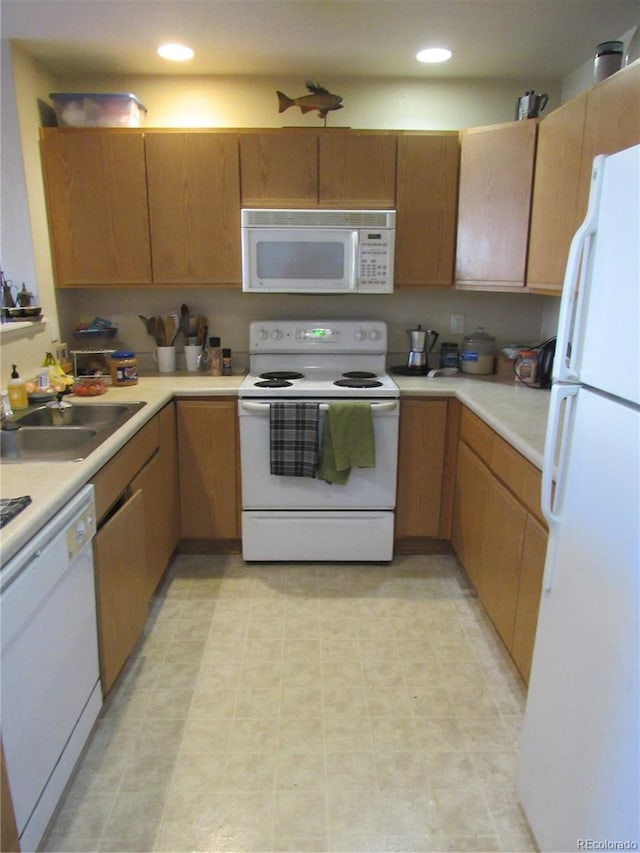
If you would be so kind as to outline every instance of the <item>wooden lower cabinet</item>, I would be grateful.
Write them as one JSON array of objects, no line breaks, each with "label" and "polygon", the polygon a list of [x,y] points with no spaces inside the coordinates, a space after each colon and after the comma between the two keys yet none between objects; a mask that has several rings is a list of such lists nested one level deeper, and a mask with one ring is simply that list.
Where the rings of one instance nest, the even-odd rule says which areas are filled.
[{"label": "wooden lower cabinet", "polygon": [[528,680],[534,643],[548,533],[540,520],[539,496],[540,472],[477,417],[463,410],[458,450],[454,499],[452,544],[482,603],[524,679]]},{"label": "wooden lower cabinet", "polygon": [[147,618],[148,590],[146,579],[146,565],[143,492],[139,490],[99,529],[94,540],[94,550],[101,680],[103,695],[108,693],[143,629]]},{"label": "wooden lower cabinet", "polygon": [[466,444],[461,442],[458,449],[456,484],[454,502],[452,544],[472,583],[478,589],[481,583],[482,567],[482,545],[487,513],[487,498],[491,476],[489,470]]},{"label": "wooden lower cabinet", "polygon": [[240,505],[237,398],[218,398],[213,399],[181,400],[177,401],[177,417],[181,536],[186,547],[193,545],[220,550],[237,550],[240,533]]},{"label": "wooden lower cabinet", "polygon": [[20,846],[11,793],[5,762],[3,748],[0,740],[0,769],[1,773],[0,784],[0,850],[4,853],[18,853]]},{"label": "wooden lower cabinet", "polygon": [[395,521],[395,550],[399,553],[426,553],[450,550],[451,526],[459,404],[455,399],[409,398],[400,400],[400,410],[397,495]]},{"label": "wooden lower cabinet", "polygon": [[489,478],[485,510],[485,519],[481,547],[481,567],[477,590],[485,608],[506,646],[511,650],[515,615],[519,590],[522,548],[527,517],[527,511],[496,479]]},{"label": "wooden lower cabinet", "polygon": [[515,617],[511,654],[524,679],[528,682],[531,667],[542,584],[548,536],[546,529],[532,516],[527,516],[523,545],[521,565],[519,591]]},{"label": "wooden lower cabinet", "polygon": [[93,478],[98,529],[94,542],[94,558],[101,679],[103,695],[108,693],[141,634],[147,619],[149,600],[168,564],[179,538],[179,527],[175,408],[172,402],[150,420]]},{"label": "wooden lower cabinet", "polygon": [[175,405],[171,403],[158,414],[159,434],[159,444],[158,451],[131,482],[131,491],[143,490],[144,498],[144,522],[146,545],[146,573],[145,584],[148,598],[152,595],[166,569],[180,538],[179,501],[179,487],[177,463],[177,446]]}]

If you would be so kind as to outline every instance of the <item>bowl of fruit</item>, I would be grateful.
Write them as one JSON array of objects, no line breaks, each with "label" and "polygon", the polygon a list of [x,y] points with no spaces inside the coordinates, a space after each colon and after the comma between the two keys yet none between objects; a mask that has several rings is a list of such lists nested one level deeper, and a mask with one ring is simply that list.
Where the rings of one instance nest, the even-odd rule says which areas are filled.
[{"label": "bowl of fruit", "polygon": [[105,378],[97,376],[77,377],[72,387],[72,393],[77,396],[90,397],[104,395],[108,389],[107,382]]}]

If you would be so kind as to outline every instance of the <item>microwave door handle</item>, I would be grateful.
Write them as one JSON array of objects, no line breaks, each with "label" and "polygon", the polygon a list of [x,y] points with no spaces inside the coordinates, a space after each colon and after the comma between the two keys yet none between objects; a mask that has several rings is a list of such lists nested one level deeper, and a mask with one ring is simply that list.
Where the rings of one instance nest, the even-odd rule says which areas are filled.
[{"label": "microwave door handle", "polygon": [[360,244],[358,230],[351,231],[350,240],[351,247],[350,256],[349,285],[349,291],[357,291],[360,283]]}]

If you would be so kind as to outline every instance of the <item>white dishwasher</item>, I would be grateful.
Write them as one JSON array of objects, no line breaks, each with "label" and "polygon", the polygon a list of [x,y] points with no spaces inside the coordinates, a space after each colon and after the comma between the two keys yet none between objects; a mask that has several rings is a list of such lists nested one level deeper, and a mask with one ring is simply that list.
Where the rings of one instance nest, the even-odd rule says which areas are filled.
[{"label": "white dishwasher", "polygon": [[101,708],[92,543],[96,528],[93,486],[86,486],[13,558],[0,571],[1,667],[0,725],[7,769],[22,851],[36,850]]}]

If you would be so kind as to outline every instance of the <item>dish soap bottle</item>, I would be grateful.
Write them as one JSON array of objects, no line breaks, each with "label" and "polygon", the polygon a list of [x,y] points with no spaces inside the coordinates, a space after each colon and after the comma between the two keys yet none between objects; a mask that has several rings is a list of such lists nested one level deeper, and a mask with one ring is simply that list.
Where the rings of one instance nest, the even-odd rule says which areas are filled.
[{"label": "dish soap bottle", "polygon": [[14,411],[28,408],[29,404],[25,382],[20,379],[16,365],[13,363],[11,377],[8,383],[8,395],[11,406]]}]

